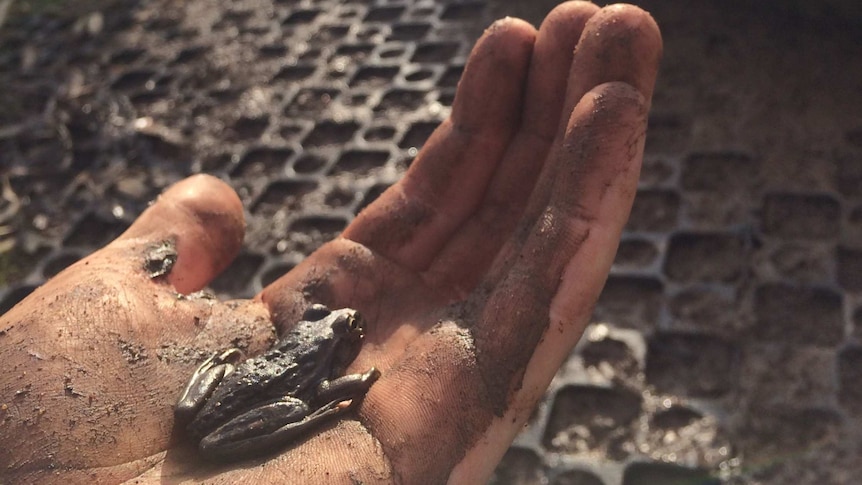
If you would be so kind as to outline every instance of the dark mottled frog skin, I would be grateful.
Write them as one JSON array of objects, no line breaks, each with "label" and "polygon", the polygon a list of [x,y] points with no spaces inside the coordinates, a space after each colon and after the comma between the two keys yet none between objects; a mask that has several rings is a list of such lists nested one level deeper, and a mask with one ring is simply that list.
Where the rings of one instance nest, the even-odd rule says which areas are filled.
[{"label": "dark mottled frog skin", "polygon": [[196,370],[180,397],[174,413],[178,421],[187,422],[187,431],[198,444],[203,457],[220,460],[245,458],[274,451],[288,444],[309,436],[316,426],[348,411],[363,398],[380,373],[373,367],[363,374],[343,375],[346,368],[358,355],[363,335],[363,320],[355,310],[345,308],[332,311],[319,304],[306,310],[302,320],[270,350],[261,356],[242,361],[241,350],[234,348],[213,355]]}]

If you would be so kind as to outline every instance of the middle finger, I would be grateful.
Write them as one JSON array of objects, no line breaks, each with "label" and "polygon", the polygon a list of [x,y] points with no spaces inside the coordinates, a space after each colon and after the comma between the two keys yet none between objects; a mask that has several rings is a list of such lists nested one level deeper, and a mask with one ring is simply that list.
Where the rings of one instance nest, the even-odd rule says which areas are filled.
[{"label": "middle finger", "polygon": [[549,13],[539,30],[530,65],[520,126],[495,174],[481,205],[471,216],[441,251],[424,276],[432,287],[451,288],[462,297],[474,287],[489,266],[506,238],[514,228],[544,163],[547,154],[561,124],[565,124],[568,114],[561,121],[569,70],[574,50],[586,23],[599,8],[591,3],[578,1],[562,4]]}]

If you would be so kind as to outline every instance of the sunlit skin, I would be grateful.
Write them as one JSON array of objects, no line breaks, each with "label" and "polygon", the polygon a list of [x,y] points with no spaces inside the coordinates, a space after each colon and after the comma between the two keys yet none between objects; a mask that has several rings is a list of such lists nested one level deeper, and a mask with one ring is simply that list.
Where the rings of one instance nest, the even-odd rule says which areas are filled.
[{"label": "sunlit skin", "polygon": [[[582,332],[606,278],[637,188],[649,106],[661,52],[661,36],[650,15],[632,6],[599,7],[571,1],[554,8],[538,30],[518,19],[503,19],[490,26],[471,53],[450,115],[430,138],[404,178],[358,216],[346,230],[252,300],[227,302],[181,296],[199,290],[227,267],[242,245],[244,226],[241,203],[231,188],[211,176],[194,176],[171,187],[116,241],[64,271],[0,318],[0,417],[0,482],[84,482],[331,483],[480,483],[487,479]],[[365,338],[359,355],[345,372],[356,374],[375,366],[382,373],[356,411],[319,428],[297,444],[254,459],[221,465],[203,460],[180,426],[174,426],[174,404],[188,379],[205,357],[241,342],[247,355],[261,354],[313,304],[357,309],[366,319]],[[152,280],[144,269],[145,254],[166,240],[175,245],[179,257],[168,275]]]}]

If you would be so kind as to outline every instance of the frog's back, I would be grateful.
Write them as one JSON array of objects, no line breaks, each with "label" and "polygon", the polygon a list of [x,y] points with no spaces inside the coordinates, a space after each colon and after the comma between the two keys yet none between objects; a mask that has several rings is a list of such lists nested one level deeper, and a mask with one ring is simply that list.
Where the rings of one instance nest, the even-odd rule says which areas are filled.
[{"label": "frog's back", "polygon": [[285,396],[292,396],[305,400],[312,387],[322,378],[327,377],[318,375],[321,368],[328,368],[328,364],[323,357],[327,352],[320,352],[331,344],[331,340],[324,335],[311,332],[303,326],[299,326],[277,343],[274,348],[259,356],[248,359],[238,365],[234,371],[221,382],[190,424],[190,428],[205,434],[213,430],[230,418],[270,400],[275,400]]}]

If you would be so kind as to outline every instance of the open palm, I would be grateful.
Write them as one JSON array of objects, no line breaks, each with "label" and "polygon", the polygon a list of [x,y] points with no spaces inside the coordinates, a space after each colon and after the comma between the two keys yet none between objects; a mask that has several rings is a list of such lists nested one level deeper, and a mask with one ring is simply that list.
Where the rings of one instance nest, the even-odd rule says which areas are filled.
[{"label": "open palm", "polygon": [[[436,130],[404,177],[357,217],[339,238],[325,245],[251,301],[220,302],[194,294],[227,266],[240,248],[243,234],[242,207],[232,190],[212,177],[196,176],[171,187],[121,238],[64,271],[0,319],[0,358],[8,368],[0,377],[0,398],[5,416],[0,427],[0,441],[11,445],[0,451],[0,478],[67,481],[206,481],[232,483],[238,480],[337,483],[347,482],[476,483],[487,478],[583,330],[609,270],[637,185],[649,104],[661,49],[659,30],[647,14],[631,6],[597,7],[581,1],[557,6],[538,30],[521,21],[505,18],[489,28],[473,50],[458,89],[451,117]],[[173,406],[180,390],[199,361],[218,350],[237,345],[253,356],[262,352],[314,303],[359,309],[368,322],[362,351],[347,372],[363,372],[373,365],[383,372],[355,414],[324,426],[311,438],[264,457],[229,465],[204,462],[173,421]],[[176,251],[176,261],[165,276],[152,278],[152,262],[166,247]]]}]

